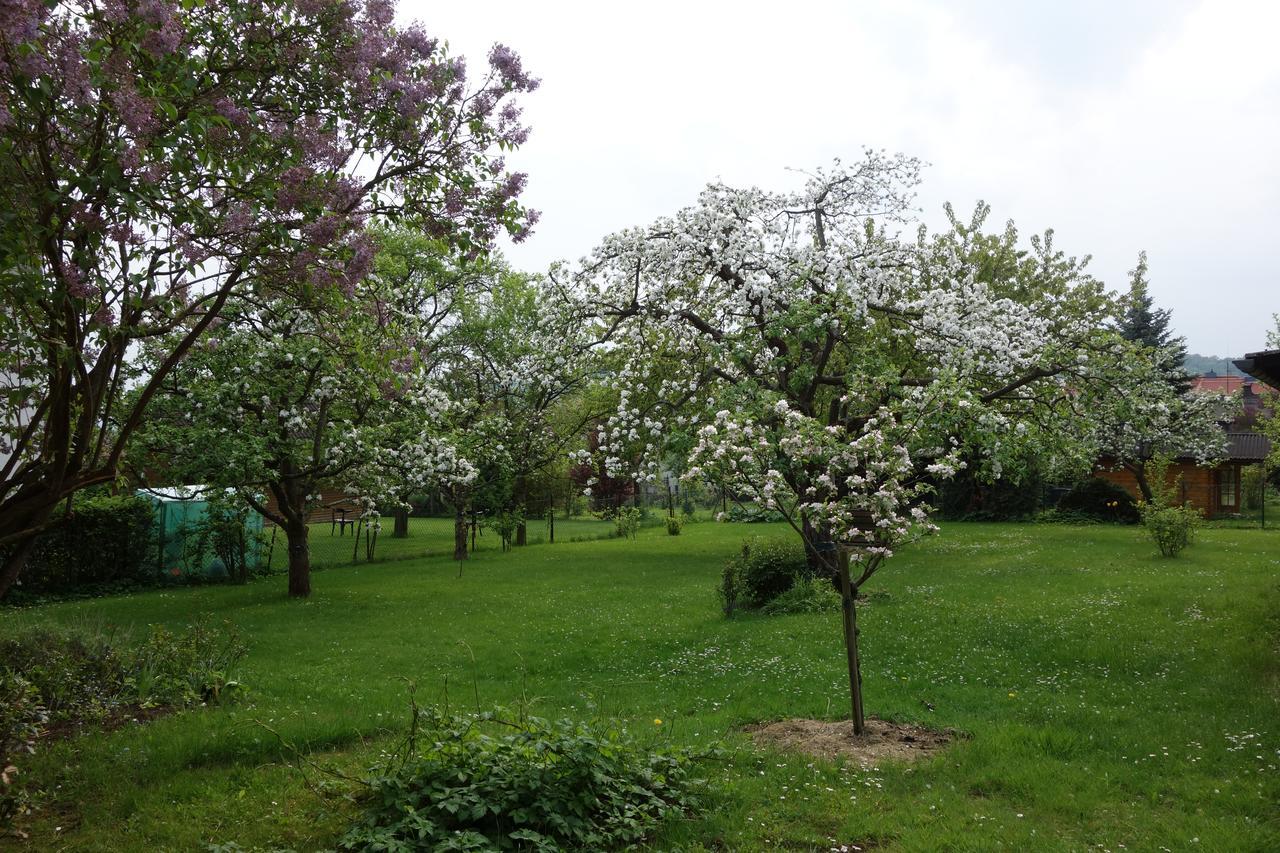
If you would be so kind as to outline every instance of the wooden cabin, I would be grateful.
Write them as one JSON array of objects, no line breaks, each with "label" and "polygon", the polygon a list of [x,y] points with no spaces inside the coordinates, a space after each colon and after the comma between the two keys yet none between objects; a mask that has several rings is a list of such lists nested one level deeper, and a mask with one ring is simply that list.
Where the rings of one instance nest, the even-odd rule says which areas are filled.
[{"label": "wooden cabin", "polygon": [[[1243,504],[1242,475],[1247,466],[1261,464],[1270,449],[1266,437],[1250,432],[1228,432],[1228,458],[1215,466],[1200,465],[1192,458],[1177,458],[1169,468],[1167,475],[1170,484],[1180,477],[1179,493],[1183,501],[1201,510],[1206,518],[1229,516],[1241,513]],[[1094,471],[1096,476],[1121,486],[1137,500],[1142,496],[1134,475],[1126,469],[1116,467],[1113,460],[1103,459]]]}]

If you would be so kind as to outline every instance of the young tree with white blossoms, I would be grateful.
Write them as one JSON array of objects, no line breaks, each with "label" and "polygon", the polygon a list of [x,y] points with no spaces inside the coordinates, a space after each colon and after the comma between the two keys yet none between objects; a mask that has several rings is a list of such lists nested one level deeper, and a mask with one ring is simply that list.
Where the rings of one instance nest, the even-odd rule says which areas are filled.
[{"label": "young tree with white blossoms", "polygon": [[526,545],[531,480],[565,459],[572,446],[580,442],[587,425],[608,412],[587,390],[594,382],[598,366],[592,346],[591,328],[583,325],[568,305],[541,281],[498,268],[489,288],[468,302],[461,313],[462,322],[458,330],[458,370],[468,378],[459,394],[488,408],[495,424],[501,424],[500,438],[511,483],[510,506],[520,517],[513,544]]},{"label": "young tree with white blossoms", "polygon": [[688,477],[704,477],[779,510],[803,540],[811,560],[838,578],[843,593],[853,721],[859,732],[863,722],[854,602],[860,589],[902,542],[932,531],[926,498],[934,481],[952,475],[968,454],[993,476],[1030,446],[1066,459],[1084,455],[1070,440],[1082,432],[1075,418],[1110,393],[1106,380],[1126,345],[1102,327],[1115,308],[1079,262],[1053,249],[1050,238],[1033,242],[1034,256],[1000,276],[976,261],[980,227],[905,242],[889,229],[907,220],[920,166],[915,159],[869,152],[861,163],[814,173],[799,192],[777,193],[711,184],[694,205],[648,226],[611,235],[570,274],[556,269],[552,278],[603,326],[603,336],[625,361],[615,380],[620,404],[600,432],[601,454],[610,473],[624,473],[622,460],[638,454],[640,476],[655,477],[663,454],[673,447],[688,453]]}]

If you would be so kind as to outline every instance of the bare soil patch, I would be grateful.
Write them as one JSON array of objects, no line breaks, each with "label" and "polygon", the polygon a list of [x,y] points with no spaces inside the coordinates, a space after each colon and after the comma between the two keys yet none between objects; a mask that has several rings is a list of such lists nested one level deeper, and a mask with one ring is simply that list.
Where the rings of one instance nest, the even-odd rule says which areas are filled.
[{"label": "bare soil patch", "polygon": [[798,752],[827,759],[845,758],[854,760],[865,766],[873,766],[883,761],[915,761],[935,754],[956,738],[954,730],[937,731],[906,723],[894,723],[869,717],[862,736],[854,736],[852,721],[827,721],[807,719],[795,719],[751,725],[745,728],[757,745],[789,752]]}]

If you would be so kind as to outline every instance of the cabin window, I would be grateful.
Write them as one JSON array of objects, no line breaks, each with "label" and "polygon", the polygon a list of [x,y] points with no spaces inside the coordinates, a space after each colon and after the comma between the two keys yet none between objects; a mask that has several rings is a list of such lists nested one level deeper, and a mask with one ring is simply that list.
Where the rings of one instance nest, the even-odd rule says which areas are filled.
[{"label": "cabin window", "polygon": [[1237,472],[1235,466],[1224,466],[1219,472],[1220,505],[1226,507],[1232,507],[1236,506]]}]

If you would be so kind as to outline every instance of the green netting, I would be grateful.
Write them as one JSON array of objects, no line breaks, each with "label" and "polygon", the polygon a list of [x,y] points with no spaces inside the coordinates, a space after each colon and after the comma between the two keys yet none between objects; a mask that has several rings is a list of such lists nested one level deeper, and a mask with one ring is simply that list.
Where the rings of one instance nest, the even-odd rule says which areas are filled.
[{"label": "green netting", "polygon": [[[227,577],[227,568],[199,534],[198,527],[208,511],[208,501],[197,498],[186,498],[176,490],[172,493],[141,492],[155,503],[158,537],[157,565],[160,572],[177,577],[197,575],[212,578]],[[258,513],[250,513],[245,524],[248,535],[250,565],[256,564],[260,556],[261,544],[259,534],[263,527],[263,519]]]}]

